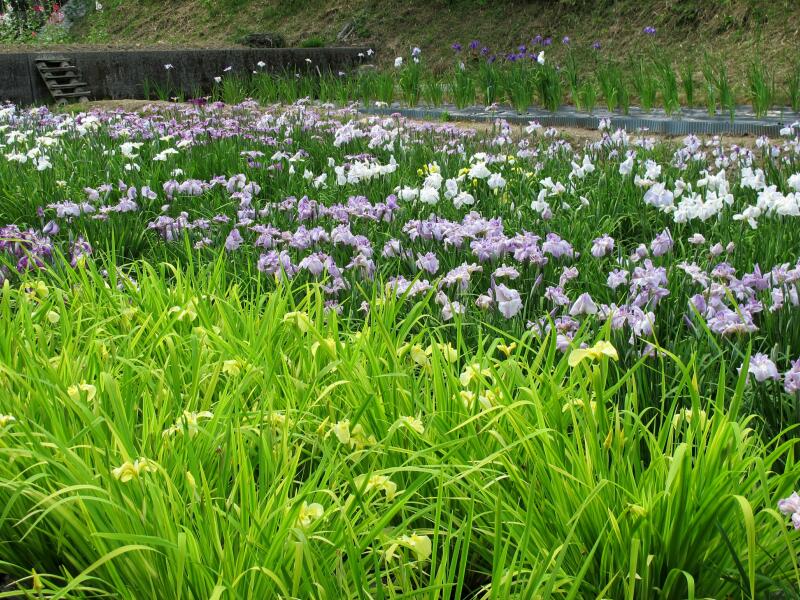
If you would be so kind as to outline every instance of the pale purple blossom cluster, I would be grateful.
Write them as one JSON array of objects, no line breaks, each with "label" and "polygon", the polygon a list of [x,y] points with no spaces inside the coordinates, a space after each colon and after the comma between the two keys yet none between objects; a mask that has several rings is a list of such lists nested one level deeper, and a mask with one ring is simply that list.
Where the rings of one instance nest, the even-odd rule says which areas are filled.
[{"label": "pale purple blossom cluster", "polygon": [[[655,140],[603,127],[601,139],[576,149],[553,130],[532,123],[518,140],[507,123],[498,120],[495,133],[477,148],[473,133],[450,125],[409,123],[397,117],[356,120],[351,110],[324,110],[302,103],[268,111],[246,102],[231,112],[216,104],[181,109],[180,118],[156,110],[147,114],[100,112],[75,116],[4,109],[0,153],[15,168],[41,169],[30,161],[68,139],[89,141],[101,129],[111,138],[104,155],[126,180],[86,182],[81,192],[49,198],[38,217],[38,229],[4,228],[0,236],[0,252],[20,270],[46,265],[57,241],[75,266],[91,256],[86,224],[143,228],[155,243],[183,243],[187,238],[198,252],[217,250],[233,262],[250,264],[267,277],[319,281],[331,309],[339,310],[363,289],[410,298],[428,297],[443,321],[471,314],[541,331],[557,328],[559,347],[566,348],[581,326],[607,323],[639,352],[652,353],[654,337],[683,328],[694,334],[703,326],[722,338],[759,333],[767,317],[786,315],[799,308],[800,265],[795,254],[762,272],[757,257],[742,270],[736,245],[714,222],[782,223],[799,215],[800,173],[776,180],[755,151],[689,135],[666,162],[654,159]],[[777,366],[787,360],[784,351],[768,356],[755,352],[748,371],[758,384],[781,379],[788,394],[800,389],[800,358],[782,375]],[[596,191],[608,185],[637,198],[636,218],[653,224],[645,238],[613,225],[615,205]],[[231,140],[237,144],[237,168],[227,173],[199,173],[183,156]],[[776,144],[760,139],[761,153],[790,170],[800,159],[800,139],[787,138]],[[408,164],[422,135],[437,159],[425,165]],[[589,223],[591,235],[574,235],[572,222]],[[598,230],[599,215],[611,218]]]},{"label": "pale purple blossom cluster", "polygon": [[783,499],[778,502],[778,509],[783,515],[791,517],[791,522],[796,530],[800,530],[800,496],[797,492],[793,492],[788,498]]}]

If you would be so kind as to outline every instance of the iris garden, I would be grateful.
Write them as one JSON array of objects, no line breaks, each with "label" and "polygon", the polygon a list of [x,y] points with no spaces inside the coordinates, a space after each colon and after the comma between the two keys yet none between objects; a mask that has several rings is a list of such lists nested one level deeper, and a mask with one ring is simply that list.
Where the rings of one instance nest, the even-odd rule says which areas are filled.
[{"label": "iris garden", "polygon": [[534,122],[517,130],[500,120],[488,131],[359,115],[354,109],[306,102],[265,106],[249,102],[159,105],[136,112],[101,110],[70,114],[7,106],[0,108],[0,441],[0,567],[12,580],[9,589],[50,597],[521,598],[602,598],[793,597],[800,588],[796,440],[800,403],[799,258],[800,130],[738,146],[718,138],[669,141],[603,128],[597,141],[578,142]]}]

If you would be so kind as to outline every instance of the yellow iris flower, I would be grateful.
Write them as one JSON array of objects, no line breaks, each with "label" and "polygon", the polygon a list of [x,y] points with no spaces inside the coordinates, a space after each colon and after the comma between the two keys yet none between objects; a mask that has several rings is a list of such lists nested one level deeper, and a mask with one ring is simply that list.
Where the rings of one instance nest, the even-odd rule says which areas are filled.
[{"label": "yellow iris flower", "polygon": [[299,329],[301,333],[307,333],[312,326],[312,321],[307,313],[299,311],[295,311],[293,312],[289,312],[284,315],[282,321],[285,323],[292,323]]},{"label": "yellow iris flower", "polygon": [[372,476],[360,475],[353,480],[357,489],[363,490],[364,494],[372,490],[384,491],[387,501],[392,501],[395,497],[397,493],[397,484],[391,481],[388,476],[377,474],[370,475]]},{"label": "yellow iris flower", "polygon": [[307,529],[313,522],[321,518],[324,514],[324,509],[320,503],[312,503],[310,504],[305,501],[303,501],[301,508],[296,521],[296,526],[303,529]]},{"label": "yellow iris flower", "polygon": [[226,360],[223,362],[222,371],[223,373],[234,377],[238,375],[241,371],[241,363],[237,360],[234,359],[230,360]]},{"label": "yellow iris flower", "polygon": [[406,426],[420,434],[424,434],[424,425],[421,418],[412,416],[400,416],[397,421],[395,425],[401,426],[405,425]]},{"label": "yellow iris flower", "polygon": [[120,466],[112,470],[113,477],[123,483],[126,483],[134,479],[138,479],[142,474],[149,472],[154,472],[158,469],[155,463],[144,457],[141,457],[133,462],[127,461]]},{"label": "yellow iris flower", "polygon": [[596,343],[593,347],[589,348],[572,350],[568,358],[568,363],[570,367],[575,367],[585,359],[596,361],[601,359],[605,356],[618,361],[618,355],[617,351],[611,343],[601,340]]},{"label": "yellow iris flower", "polygon": [[76,401],[80,399],[81,392],[85,392],[87,401],[91,402],[96,396],[97,391],[95,386],[82,381],[80,384],[70,386],[67,391],[72,400]]},{"label": "yellow iris flower", "polygon": [[513,342],[507,346],[505,343],[498,343],[497,348],[499,350],[508,358],[511,354],[517,347],[517,342]]},{"label": "yellow iris flower", "polygon": [[390,544],[389,548],[385,551],[385,558],[388,560],[395,558],[397,548],[401,546],[405,547],[414,552],[418,561],[426,560],[431,555],[432,549],[432,544],[430,538],[424,535],[412,534],[411,536],[405,535],[402,536]]}]

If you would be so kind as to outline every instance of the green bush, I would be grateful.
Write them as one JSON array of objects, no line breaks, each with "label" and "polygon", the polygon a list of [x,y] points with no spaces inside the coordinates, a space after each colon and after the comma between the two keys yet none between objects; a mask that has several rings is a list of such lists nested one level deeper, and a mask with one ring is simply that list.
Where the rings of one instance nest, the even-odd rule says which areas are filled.
[{"label": "green bush", "polygon": [[300,43],[300,47],[305,48],[318,48],[323,47],[326,45],[323,39],[319,37],[312,37],[304,40]]}]

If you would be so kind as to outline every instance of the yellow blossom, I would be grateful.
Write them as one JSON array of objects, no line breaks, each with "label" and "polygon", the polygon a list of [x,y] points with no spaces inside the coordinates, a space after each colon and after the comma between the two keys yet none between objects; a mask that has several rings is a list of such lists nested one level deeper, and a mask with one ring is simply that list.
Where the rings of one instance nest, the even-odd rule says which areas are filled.
[{"label": "yellow blossom", "polygon": [[16,421],[16,417],[9,415],[0,414],[0,428],[3,428],[7,426]]},{"label": "yellow blossom", "polygon": [[387,501],[392,501],[395,497],[397,493],[397,487],[396,483],[392,482],[388,476],[377,474],[370,475],[372,476],[360,475],[354,479],[355,487],[365,493],[373,490],[384,491]]},{"label": "yellow blossom", "polygon": [[156,472],[157,466],[147,458],[141,457],[133,462],[127,461],[120,466],[112,470],[113,477],[123,483],[129,482],[133,479],[137,479],[146,472]]},{"label": "yellow blossom", "polygon": [[371,446],[377,443],[374,435],[367,435],[362,425],[358,424],[350,431],[350,446],[356,450],[360,450],[367,446]]},{"label": "yellow blossom", "polygon": [[[579,399],[574,399],[566,403],[562,406],[562,412],[567,412],[570,408],[574,407],[579,408],[584,408],[585,404],[583,400],[578,398]],[[596,413],[597,403],[593,399],[589,404],[591,410],[593,414]]]},{"label": "yellow blossom", "polygon": [[336,341],[331,338],[325,338],[320,341],[316,341],[312,344],[311,349],[312,356],[316,357],[318,350],[323,347],[327,354],[335,358],[336,356]]},{"label": "yellow blossom", "polygon": [[295,311],[284,314],[282,321],[284,323],[290,323],[294,325],[303,333],[307,333],[312,326],[311,318],[304,312],[299,311]]},{"label": "yellow blossom", "polygon": [[241,362],[235,359],[230,360],[226,360],[223,362],[222,371],[223,373],[234,377],[239,375],[241,371]]},{"label": "yellow blossom", "polygon": [[511,354],[517,347],[517,342],[512,342],[511,344],[507,345],[501,342],[502,343],[498,343],[497,348],[499,350],[508,358]]},{"label": "yellow blossom", "polygon": [[[437,343],[435,346],[439,351],[446,362],[453,363],[458,360],[458,351],[449,343],[446,344],[442,343]],[[424,352],[428,356],[432,356],[434,345],[429,345]]]},{"label": "yellow blossom", "polygon": [[465,387],[469,386],[473,379],[480,377],[491,378],[492,376],[491,370],[487,368],[482,368],[479,363],[472,363],[466,366],[459,379],[462,386]]},{"label": "yellow blossom", "polygon": [[331,430],[338,439],[340,443],[345,444],[350,444],[350,421],[346,419],[342,420],[331,426]]},{"label": "yellow blossom", "polygon": [[86,392],[86,398],[87,402],[93,401],[96,396],[96,387],[91,384],[87,384],[84,380],[79,384],[70,386],[67,391],[70,398],[75,401],[79,400],[82,392]]},{"label": "yellow blossom", "polygon": [[57,324],[60,320],[60,315],[57,311],[51,310],[47,312],[46,317],[48,321],[52,324]]},{"label": "yellow blossom", "polygon": [[424,434],[424,425],[422,421],[419,417],[409,416],[400,416],[397,420],[396,425],[400,426],[404,425],[415,431],[420,434]]},{"label": "yellow blossom", "polygon": [[482,410],[489,410],[496,402],[498,397],[497,393],[491,390],[486,390],[485,394],[481,394],[479,395],[469,390],[460,390],[459,396],[466,410],[471,411],[475,405],[476,399]]},{"label": "yellow blossom", "polygon": [[324,514],[324,509],[320,503],[313,503],[309,504],[305,501],[303,501],[300,511],[297,517],[296,524],[297,527],[304,529],[308,528],[313,522],[321,518]]},{"label": "yellow blossom", "polygon": [[476,393],[469,390],[461,390],[459,393],[459,397],[462,402],[467,410],[470,410],[474,404],[476,397]]},{"label": "yellow blossom", "polygon": [[49,294],[49,290],[47,286],[44,281],[38,280],[32,284],[26,284],[23,289],[30,299],[37,298],[46,298]]},{"label": "yellow blossom", "polygon": [[[204,347],[210,345],[210,334],[209,330],[204,327],[200,326],[193,327],[193,332],[198,338],[200,342]],[[221,335],[222,331],[220,327],[216,326],[212,326],[211,331],[218,336]]]},{"label": "yellow blossom", "polygon": [[362,425],[357,423],[351,430],[349,419],[345,419],[331,426],[325,438],[329,437],[332,432],[341,444],[349,446],[354,449],[360,450],[367,446],[376,444],[376,438],[372,435],[367,435]]},{"label": "yellow blossom", "polygon": [[187,303],[186,307],[177,306],[173,306],[169,311],[170,314],[176,314],[177,321],[184,321],[193,322],[197,317],[197,306],[198,299],[194,297]]},{"label": "yellow blossom", "polygon": [[690,424],[695,416],[696,416],[701,428],[704,427],[707,421],[707,415],[705,411],[701,409],[695,414],[691,408],[679,410],[673,417],[672,422],[672,428],[677,428],[683,420],[684,421]]},{"label": "yellow blossom", "polygon": [[568,357],[568,363],[570,367],[576,367],[582,360],[587,359],[594,361],[599,360],[605,356],[618,361],[618,353],[611,343],[603,340],[597,342],[594,346],[590,348],[573,350]]},{"label": "yellow blossom", "polygon": [[270,425],[274,433],[278,435],[282,433],[286,427],[291,427],[292,423],[291,419],[281,412],[272,412],[264,416],[264,421]]},{"label": "yellow blossom", "polygon": [[135,307],[126,307],[119,312],[125,325],[129,326],[135,316],[138,312],[138,309]]},{"label": "yellow blossom", "polygon": [[190,437],[194,436],[198,433],[200,419],[212,419],[214,414],[209,411],[194,412],[184,411],[182,416],[176,420],[175,424],[169,428],[163,431],[162,435],[166,437],[177,433],[182,435],[187,432]]},{"label": "yellow blossom", "polygon": [[426,368],[430,366],[429,353],[419,344],[405,344],[399,348],[397,354],[401,358],[406,354],[408,354],[412,361],[417,365],[421,367]]},{"label": "yellow blossom", "polygon": [[405,547],[414,552],[417,560],[420,561],[426,560],[431,554],[432,550],[432,546],[430,538],[423,535],[413,534],[410,536],[404,535],[391,543],[385,554],[386,560],[391,560],[396,556],[395,552],[399,546]]},{"label": "yellow blossom", "polygon": [[647,512],[645,508],[640,505],[632,504],[628,504],[627,507],[630,512],[635,516],[640,517],[640,518],[646,516]]},{"label": "yellow blossom", "polygon": [[198,492],[195,478],[191,472],[187,471],[186,474],[187,484],[192,495],[192,499],[198,503],[201,499],[201,498]]}]

